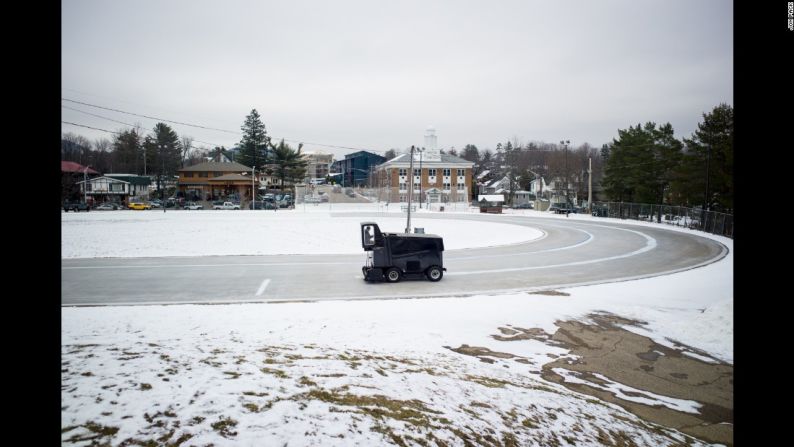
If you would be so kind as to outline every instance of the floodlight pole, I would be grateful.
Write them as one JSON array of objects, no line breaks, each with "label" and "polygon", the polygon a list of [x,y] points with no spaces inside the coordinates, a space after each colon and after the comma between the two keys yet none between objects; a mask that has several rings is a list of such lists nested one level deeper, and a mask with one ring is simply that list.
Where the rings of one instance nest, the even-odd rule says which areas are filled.
[{"label": "floodlight pole", "polygon": [[413,156],[415,148],[412,144],[410,154],[410,162],[409,173],[411,181],[409,185],[408,205],[407,210],[407,223],[405,233],[410,233],[411,225],[411,206],[413,191]]},{"label": "floodlight pole", "polygon": [[592,215],[592,157],[589,158],[588,179],[588,214]]},{"label": "floodlight pole", "polygon": [[419,167],[420,185],[419,198],[420,210],[422,207],[422,196],[423,192],[422,177],[422,160],[423,156],[424,148],[420,148],[422,149],[419,149],[420,157],[420,169]]}]

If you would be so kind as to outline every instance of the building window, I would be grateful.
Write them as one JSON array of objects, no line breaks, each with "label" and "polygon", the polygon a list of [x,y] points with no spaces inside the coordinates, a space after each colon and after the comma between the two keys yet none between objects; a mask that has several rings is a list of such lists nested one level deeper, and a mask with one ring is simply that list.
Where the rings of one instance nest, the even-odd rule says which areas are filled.
[{"label": "building window", "polygon": [[399,189],[400,191],[404,191],[407,190],[407,183],[400,183],[399,185]]},{"label": "building window", "polygon": [[420,169],[416,168],[414,168],[413,172],[414,172],[413,176],[418,176],[422,175],[420,173]]},{"label": "building window", "polygon": [[429,176],[434,177],[436,176],[436,169],[429,169]]},{"label": "building window", "polygon": [[401,194],[400,197],[400,202],[405,202],[407,201],[406,196]]},{"label": "building window", "polygon": [[399,176],[406,176],[407,174],[407,169],[403,168],[400,168],[399,171]]},{"label": "building window", "polygon": [[208,173],[206,172],[199,172],[199,177],[204,177],[204,178],[208,177]]},{"label": "building window", "polygon": [[458,183],[457,186],[457,190],[460,191],[464,191],[465,189],[465,184],[461,183]]},{"label": "building window", "polygon": [[193,176],[193,172],[184,172],[183,174],[185,178],[192,178]]},{"label": "building window", "polygon": [[443,176],[450,176],[451,174],[451,169],[449,168],[444,168],[443,171]]},{"label": "building window", "polygon": [[451,183],[443,183],[443,189],[446,190],[450,190],[451,188]]},{"label": "building window", "polygon": [[457,176],[460,177],[464,177],[464,169],[457,169]]},{"label": "building window", "polygon": [[216,172],[218,171],[214,172],[213,173],[213,177],[218,177],[222,175],[222,172]]}]

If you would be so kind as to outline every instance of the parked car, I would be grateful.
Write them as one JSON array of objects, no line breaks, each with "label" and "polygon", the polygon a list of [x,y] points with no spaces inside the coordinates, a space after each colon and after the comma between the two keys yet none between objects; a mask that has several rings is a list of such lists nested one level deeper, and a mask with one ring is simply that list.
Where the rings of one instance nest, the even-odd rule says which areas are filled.
[{"label": "parked car", "polygon": [[329,201],[330,200],[328,195],[327,194],[324,194],[320,195],[320,201],[324,203]]},{"label": "parked car", "polygon": [[345,194],[350,197],[352,198],[355,197],[355,193],[353,189],[351,188],[346,188],[345,190]]},{"label": "parked car", "polygon": [[63,208],[65,212],[72,211],[78,212],[79,211],[86,211],[86,212],[90,211],[90,207],[86,203],[82,202],[65,202]]},{"label": "parked car", "polygon": [[137,210],[147,210],[151,209],[151,205],[147,202],[130,202],[128,205],[128,209]]},{"label": "parked car", "polygon": [[607,206],[599,205],[593,205],[592,208],[592,215],[598,217],[608,217],[609,213],[609,210]]},{"label": "parked car", "polygon": [[198,210],[203,209],[203,205],[201,205],[191,201],[192,202],[186,202],[184,206],[184,209],[191,210]]},{"label": "parked car", "polygon": [[249,203],[249,209],[252,209],[252,205],[256,210],[264,209],[262,210],[269,210],[276,209],[276,204],[272,200],[270,201],[266,201],[261,200],[251,203]]},{"label": "parked car", "polygon": [[240,205],[232,202],[223,202],[219,205],[216,204],[220,202],[214,202],[213,205],[213,209],[216,210],[240,210]]},{"label": "parked car", "polygon": [[562,214],[575,213],[575,210],[564,203],[554,203],[549,209],[549,210],[558,214]]},{"label": "parked car", "polygon": [[522,204],[518,204],[513,206],[514,209],[534,209],[534,205],[531,203],[524,203]]},{"label": "parked car", "polygon": [[94,208],[97,210],[118,210],[120,206],[114,203],[104,203]]}]

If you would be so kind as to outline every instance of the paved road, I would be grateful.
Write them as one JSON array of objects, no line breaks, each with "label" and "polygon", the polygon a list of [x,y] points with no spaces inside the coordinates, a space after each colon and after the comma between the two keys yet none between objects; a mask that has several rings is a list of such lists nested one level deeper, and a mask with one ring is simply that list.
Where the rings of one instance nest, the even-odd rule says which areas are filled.
[{"label": "paved road", "polygon": [[[532,290],[616,281],[664,274],[704,265],[720,259],[727,254],[727,248],[715,241],[694,235],[666,230],[664,226],[648,227],[593,221],[485,215],[422,214],[422,218],[453,218],[483,220],[527,226],[541,230],[545,236],[530,242],[509,246],[445,251],[443,260],[448,270],[440,282],[434,283],[424,280],[403,281],[396,284],[364,282],[361,273],[365,252],[358,255],[299,255],[92,259],[62,260],[62,306],[176,303],[256,302],[268,301],[389,298],[466,295],[521,290]],[[378,219],[373,214],[360,213],[361,221]]]}]

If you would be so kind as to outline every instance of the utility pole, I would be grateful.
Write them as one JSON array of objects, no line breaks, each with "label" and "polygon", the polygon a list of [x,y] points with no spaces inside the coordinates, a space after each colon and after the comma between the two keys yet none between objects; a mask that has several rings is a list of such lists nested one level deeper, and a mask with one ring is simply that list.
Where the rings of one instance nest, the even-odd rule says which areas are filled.
[{"label": "utility pole", "polygon": [[409,170],[411,181],[409,184],[408,207],[407,208],[407,223],[405,233],[410,233],[411,223],[410,225],[411,219],[411,207],[413,191],[413,161],[414,147],[412,144],[410,154],[410,165]]},{"label": "utility pole", "polygon": [[563,145],[564,150],[565,170],[565,184],[564,191],[565,189],[566,206],[570,206],[569,191],[569,183],[568,160],[568,144],[570,144],[570,140],[561,140],[559,144]]},{"label": "utility pole", "polygon": [[420,206],[420,210],[422,207],[422,195],[423,191],[422,170],[422,163],[423,153],[425,149],[423,148],[419,149],[420,157],[420,166],[419,171],[420,183],[419,200]]},{"label": "utility pole", "polygon": [[88,186],[87,179],[87,171],[89,167],[87,165],[84,170],[84,188],[83,186],[84,192],[84,204],[88,205],[87,204],[87,184]]},{"label": "utility pole", "polygon": [[706,215],[706,211],[709,210],[710,212],[709,187],[710,153],[710,144],[707,143],[706,146],[707,150],[706,165],[706,179],[704,203],[702,211],[701,222],[701,228],[705,228]]},{"label": "utility pole", "polygon": [[164,163],[165,159],[163,155],[163,151],[165,150],[166,146],[164,145],[160,145],[160,156],[162,164],[162,168],[161,169],[159,186],[161,187],[160,194],[161,205],[165,214],[166,210],[166,202],[164,196],[164,186],[163,181],[164,183],[163,177],[165,173]]},{"label": "utility pole", "polygon": [[588,158],[587,177],[587,214],[593,215],[593,157]]},{"label": "utility pole", "polygon": [[255,164],[252,168],[252,194],[251,211],[255,210],[256,199],[255,182]]}]

